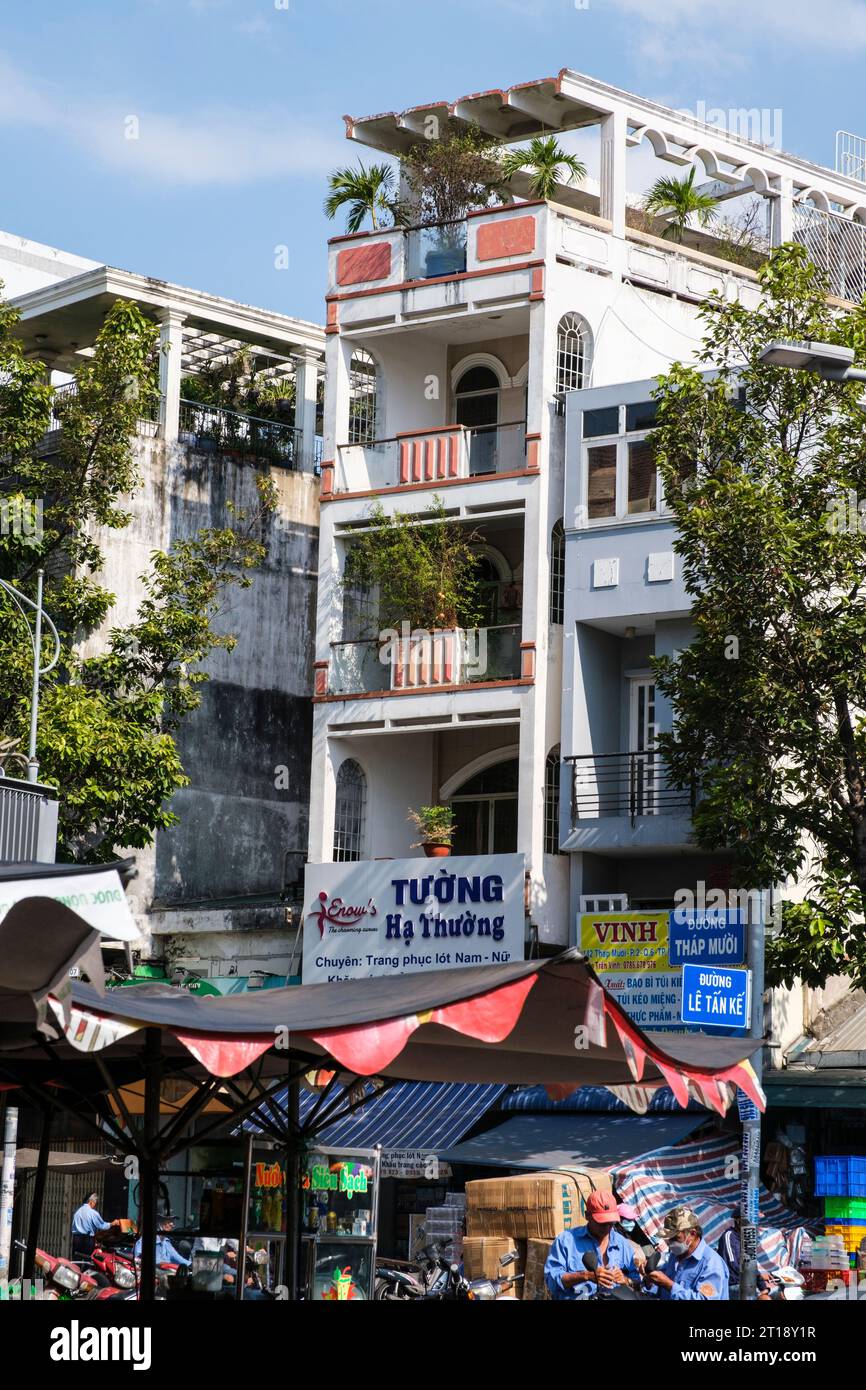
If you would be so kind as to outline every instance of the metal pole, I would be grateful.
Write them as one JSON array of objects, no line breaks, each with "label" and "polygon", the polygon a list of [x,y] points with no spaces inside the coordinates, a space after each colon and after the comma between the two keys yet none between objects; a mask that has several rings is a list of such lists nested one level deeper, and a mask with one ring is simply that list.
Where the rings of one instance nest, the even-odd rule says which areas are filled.
[{"label": "metal pole", "polygon": [[140,1168],[141,1222],[140,1301],[155,1301],[156,1262],[155,1257],[159,1158],[158,1151],[158,1138],[160,1098],[161,1048],[160,1030],[148,1028],[144,1053],[145,1082],[144,1103],[144,1133]]},{"label": "metal pole", "polygon": [[289,1083],[288,1105],[289,1135],[289,1162],[287,1204],[287,1225],[286,1244],[288,1257],[289,1293],[290,1302],[298,1299],[298,1271],[300,1252],[300,1086],[296,1079]]},{"label": "metal pole", "polygon": [[2,1172],[0,1176],[0,1283],[7,1283],[11,1275],[10,1263],[17,1142],[18,1120],[18,1110],[16,1106],[8,1105],[5,1114]]},{"label": "metal pole", "polygon": [[[738,1091],[738,1102],[742,1128],[741,1174],[740,1283],[740,1300],[745,1301],[754,1300],[757,1290],[757,1255],[761,1138],[760,1112],[753,1101]],[[754,1039],[763,1038],[764,955],[765,947],[765,900],[770,895],[762,889],[760,909],[755,913],[751,893],[749,897],[748,963],[752,973],[750,1035]],[[762,1048],[751,1059],[759,1085],[762,1079]]]},{"label": "metal pole", "polygon": [[40,1225],[47,1177],[50,1146],[50,1134],[53,1112],[47,1106],[43,1111],[43,1117],[39,1151],[32,1199],[23,1270],[23,1281],[26,1283],[33,1280],[35,1273],[35,1257]]},{"label": "metal pole", "polygon": [[27,780],[32,783],[37,783],[39,764],[36,755],[36,750],[39,698],[41,656],[42,610],[44,572],[41,568],[37,573],[37,592],[33,649],[34,653],[28,755]]},{"label": "metal pole", "polygon": [[244,1297],[247,1235],[249,1227],[249,1210],[251,1199],[252,1174],[253,1134],[250,1130],[246,1136],[245,1148],[243,1190],[241,1217],[241,1226],[237,1265],[235,1297],[239,1301],[243,1301]]}]

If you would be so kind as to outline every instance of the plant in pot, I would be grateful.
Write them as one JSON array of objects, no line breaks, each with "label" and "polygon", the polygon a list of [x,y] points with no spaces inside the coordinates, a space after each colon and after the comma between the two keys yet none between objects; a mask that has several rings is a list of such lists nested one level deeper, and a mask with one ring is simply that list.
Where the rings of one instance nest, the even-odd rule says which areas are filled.
[{"label": "plant in pot", "polygon": [[470,211],[486,207],[494,200],[501,201],[505,195],[500,157],[501,143],[474,125],[467,128],[447,122],[436,138],[418,140],[402,158],[403,182],[409,197],[393,206],[395,223],[425,229],[436,228],[436,236],[423,238],[427,245],[424,274],[428,278],[462,272],[466,266],[466,215]]},{"label": "plant in pot", "polygon": [[408,818],[415,826],[421,838],[412,847],[421,847],[427,857],[444,857],[450,854],[452,842],[456,827],[452,809],[444,804],[443,805],[423,806],[416,810],[410,808]]}]

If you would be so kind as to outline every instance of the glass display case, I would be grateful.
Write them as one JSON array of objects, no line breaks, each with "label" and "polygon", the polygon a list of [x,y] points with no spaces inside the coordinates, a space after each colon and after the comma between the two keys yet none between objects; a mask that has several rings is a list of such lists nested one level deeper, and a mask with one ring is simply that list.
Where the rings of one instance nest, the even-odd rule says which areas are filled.
[{"label": "glass display case", "polygon": [[379,1150],[343,1150],[312,1151],[305,1158],[301,1174],[301,1214],[305,1297],[314,1301],[353,1301],[373,1299],[379,1188]]}]

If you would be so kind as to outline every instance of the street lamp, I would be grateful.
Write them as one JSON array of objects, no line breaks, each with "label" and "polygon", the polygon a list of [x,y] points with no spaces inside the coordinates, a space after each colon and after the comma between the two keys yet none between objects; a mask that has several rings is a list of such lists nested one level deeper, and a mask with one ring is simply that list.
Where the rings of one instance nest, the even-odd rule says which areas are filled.
[{"label": "street lamp", "polygon": [[[33,653],[33,662],[30,727],[27,762],[27,780],[32,783],[37,782],[39,765],[36,755],[36,747],[40,678],[52,670],[59,658],[61,646],[59,635],[54,624],[42,607],[44,572],[41,568],[37,573],[37,598],[35,603],[19,590],[5,580],[0,579],[0,588],[7,593],[27,626]],[[41,666],[42,623],[44,619],[54,639],[55,648],[53,657],[46,666]],[[29,614],[23,605],[35,612],[35,621],[32,628]]]},{"label": "street lamp", "polygon": [[854,367],[855,351],[845,346],[808,341],[804,342],[776,340],[766,346],[759,355],[759,360],[766,365],[783,367],[793,370],[813,372],[825,380],[866,382],[866,370]]}]

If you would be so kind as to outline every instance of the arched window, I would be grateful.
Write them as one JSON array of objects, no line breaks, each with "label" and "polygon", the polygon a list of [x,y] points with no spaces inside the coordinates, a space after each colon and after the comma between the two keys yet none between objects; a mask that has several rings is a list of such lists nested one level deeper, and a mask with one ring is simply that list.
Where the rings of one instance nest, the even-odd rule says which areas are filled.
[{"label": "arched window", "polygon": [[544,802],[544,852],[550,854],[560,854],[559,835],[559,811],[560,789],[561,745],[556,745],[548,754],[545,765]]},{"label": "arched window", "polygon": [[348,443],[353,444],[369,444],[376,439],[378,423],[378,374],[376,362],[367,351],[357,349],[352,356],[350,369],[349,432]]},{"label": "arched window", "polygon": [[592,364],[592,341],[588,326],[580,316],[570,312],[562,318],[558,326],[556,386],[557,393],[580,389],[589,386]]},{"label": "arched window", "polygon": [[565,570],[565,537],[563,523],[560,518],[553,526],[551,534],[550,561],[549,620],[551,624],[562,624],[564,620]]},{"label": "arched window", "polygon": [[366,777],[360,765],[352,759],[348,759],[341,764],[337,774],[333,857],[335,862],[358,862],[363,856],[366,814]]},{"label": "arched window", "polygon": [[455,391],[455,421],[469,431],[469,466],[471,475],[495,472],[500,383],[496,374],[489,366],[477,365],[466,370],[458,381]]}]

